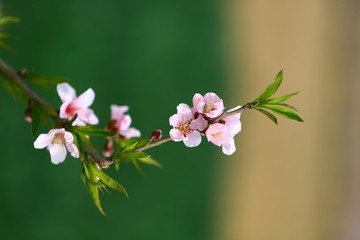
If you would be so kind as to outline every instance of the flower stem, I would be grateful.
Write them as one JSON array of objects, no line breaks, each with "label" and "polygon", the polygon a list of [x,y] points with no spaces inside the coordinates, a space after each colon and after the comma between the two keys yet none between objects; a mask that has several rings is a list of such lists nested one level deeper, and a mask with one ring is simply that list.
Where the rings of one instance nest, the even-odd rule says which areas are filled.
[{"label": "flower stem", "polygon": [[[35,101],[40,104],[50,108],[56,112],[58,111],[54,108],[47,102],[38,95],[24,80],[18,75],[16,71],[0,58],[0,72],[7,78],[11,80],[17,84],[26,94],[30,100]],[[90,157],[102,167],[107,168],[113,163],[113,160],[111,159],[101,157],[99,153],[84,143],[83,144],[83,149],[84,153]],[[61,119],[59,115],[52,116],[57,126],[64,126],[67,120]]]},{"label": "flower stem", "polygon": [[168,142],[172,140],[171,137],[166,137],[168,138],[164,138],[153,142],[145,145],[134,150],[138,151],[142,151],[158,146],[164,143]]}]

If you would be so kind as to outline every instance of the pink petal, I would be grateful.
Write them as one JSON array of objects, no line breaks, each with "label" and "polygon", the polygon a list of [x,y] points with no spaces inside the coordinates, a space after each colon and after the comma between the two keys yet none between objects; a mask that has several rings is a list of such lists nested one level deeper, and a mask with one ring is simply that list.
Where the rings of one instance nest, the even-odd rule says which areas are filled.
[{"label": "pink petal", "polygon": [[202,95],[198,93],[196,93],[193,97],[193,104],[194,108],[198,111],[196,112],[203,113],[203,110],[205,103],[204,99]]},{"label": "pink petal", "polygon": [[67,152],[65,146],[62,144],[55,144],[50,146],[49,145],[48,149],[50,153],[51,157],[51,161],[53,164],[57,164],[61,163],[65,160]]},{"label": "pink petal", "polygon": [[177,129],[171,129],[170,132],[170,136],[173,141],[182,141],[184,139],[184,135]]},{"label": "pink petal", "polygon": [[67,83],[62,83],[57,85],[57,91],[63,103],[64,102],[69,102],[73,101],[76,97],[76,93],[73,87],[72,87]]},{"label": "pink petal", "polygon": [[182,103],[177,106],[177,113],[180,114],[187,119],[191,119],[193,116],[192,112],[189,106],[186,104],[185,104]]},{"label": "pink petal", "polygon": [[140,137],[141,135],[140,131],[138,129],[134,128],[130,128],[128,129],[120,132],[120,135],[124,136],[127,140],[128,139],[135,137]]},{"label": "pink petal", "polygon": [[132,120],[130,116],[131,115],[124,115],[119,119],[118,120],[115,125],[120,131],[125,131],[130,127]]},{"label": "pink petal", "polygon": [[51,140],[53,139],[53,136],[48,134],[40,134],[36,140],[35,140],[34,144],[34,148],[39,149],[40,149],[44,148],[50,144],[51,144]]},{"label": "pink petal", "polygon": [[223,119],[225,121],[225,125],[228,127],[230,135],[233,137],[241,131],[241,127],[240,114],[235,114],[233,115],[232,115]]},{"label": "pink petal", "polygon": [[201,114],[197,119],[192,121],[190,124],[190,128],[196,130],[194,129],[201,131],[203,131],[208,125],[208,121],[205,120]]},{"label": "pink petal", "polygon": [[128,111],[129,107],[127,106],[120,106],[116,105],[112,105],[110,106],[111,110],[111,119],[113,119],[117,120],[121,118],[124,114],[124,113]]},{"label": "pink petal", "polygon": [[89,88],[88,90],[83,93],[75,100],[74,99],[74,103],[77,107],[78,108],[87,108],[92,105],[93,102],[95,97],[95,94],[92,88]]},{"label": "pink petal", "polygon": [[67,149],[74,158],[79,158],[79,152],[75,144],[73,143],[66,143],[66,145]]},{"label": "pink petal", "polygon": [[60,118],[65,119],[69,118],[69,117],[66,112],[66,110],[68,106],[71,102],[65,102],[61,105],[59,113]]},{"label": "pink petal", "polygon": [[228,155],[232,155],[236,150],[235,141],[234,143],[234,138],[230,137],[232,138],[227,139],[229,140],[225,142],[222,146],[222,150],[224,154]]},{"label": "pink petal", "polygon": [[196,131],[194,131],[188,134],[187,135],[184,139],[183,141],[186,146],[189,147],[194,147],[198,146],[201,142],[201,136],[200,132]]},{"label": "pink petal", "polygon": [[218,146],[220,146],[228,140],[229,136],[229,131],[226,125],[218,123],[216,123],[211,125],[210,125],[208,129],[206,131],[206,136],[208,140]]},{"label": "pink petal", "polygon": [[183,123],[183,119],[181,115],[182,114],[176,114],[172,115],[169,119],[169,124],[174,127],[178,127]]},{"label": "pink petal", "polygon": [[84,122],[93,125],[95,125],[99,123],[99,120],[92,109],[87,108],[85,109],[80,109],[77,111],[78,117],[75,121],[74,120],[73,126],[81,124],[81,122]]}]

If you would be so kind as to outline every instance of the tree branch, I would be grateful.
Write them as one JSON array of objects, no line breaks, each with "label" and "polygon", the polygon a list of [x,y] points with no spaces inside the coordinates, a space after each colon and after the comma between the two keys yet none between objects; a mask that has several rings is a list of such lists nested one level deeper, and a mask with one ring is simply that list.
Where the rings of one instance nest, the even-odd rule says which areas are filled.
[{"label": "tree branch", "polygon": [[[26,82],[20,77],[16,71],[0,58],[0,72],[7,78],[15,82],[26,94],[32,101],[35,101],[40,104],[50,108],[57,112],[57,109],[53,108],[50,104],[40,97]],[[99,153],[84,143],[82,143],[82,148],[85,154],[87,155],[101,167],[104,168],[108,168],[114,161],[110,158],[106,158],[102,157]],[[64,125],[68,121],[60,118],[58,114],[52,117],[57,125]]]}]

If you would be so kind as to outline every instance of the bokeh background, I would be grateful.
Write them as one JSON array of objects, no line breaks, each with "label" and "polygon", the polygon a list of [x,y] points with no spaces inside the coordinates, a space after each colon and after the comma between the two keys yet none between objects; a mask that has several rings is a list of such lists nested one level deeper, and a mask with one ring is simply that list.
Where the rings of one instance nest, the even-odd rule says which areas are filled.
[{"label": "bokeh background", "polygon": [[[145,176],[139,175],[131,165],[123,165],[120,172],[109,170],[109,174],[121,182],[130,194],[129,199],[114,191],[101,195],[107,217],[103,217],[94,206],[80,179],[81,167],[78,160],[70,157],[62,164],[55,166],[50,163],[49,154],[44,150],[35,150],[29,124],[23,121],[24,103],[15,103],[4,90],[0,89],[1,124],[0,167],[0,239],[147,239],[284,240],[290,239],[329,240],[333,239],[360,240],[360,166],[359,162],[360,116],[358,92],[360,88],[360,24],[359,5],[356,1],[314,0],[310,1],[260,0],[247,1],[183,0],[172,1],[158,0],[85,1],[27,0],[2,0],[2,14],[20,17],[22,22],[5,29],[19,37],[8,42],[17,52],[1,51],[1,57],[16,69],[27,68],[41,74],[69,77],[78,94],[92,86],[97,96],[92,107],[100,119],[100,126],[106,126],[110,113],[109,104],[129,105],[134,127],[139,128],[145,137],[159,127],[166,134],[169,129],[168,117],[176,111],[176,104],[183,102],[191,105],[192,94],[213,91],[223,98],[228,108],[250,101],[257,96],[280,69],[284,69],[284,82],[278,94],[300,91],[299,95],[289,101],[300,110],[304,123],[295,122],[279,117],[279,127],[256,112],[248,111],[242,117],[243,130],[236,138],[237,152],[231,157],[224,156],[219,148],[206,142],[193,149],[187,148],[181,143],[170,143],[148,151],[163,165],[162,169],[144,166]],[[43,92],[42,96],[55,106],[60,106],[60,101],[55,93],[51,96]],[[100,148],[104,142],[97,139],[96,143]]]}]

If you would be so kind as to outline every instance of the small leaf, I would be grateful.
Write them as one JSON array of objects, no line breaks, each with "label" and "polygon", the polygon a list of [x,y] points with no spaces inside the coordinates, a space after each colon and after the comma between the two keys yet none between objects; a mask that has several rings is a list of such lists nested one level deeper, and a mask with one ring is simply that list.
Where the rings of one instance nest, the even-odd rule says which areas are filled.
[{"label": "small leaf", "polygon": [[295,113],[293,111],[278,107],[268,106],[264,106],[264,108],[268,109],[274,112],[287,118],[301,122],[303,122],[303,120]]},{"label": "small leaf", "polygon": [[87,165],[92,173],[96,175],[96,177],[100,178],[100,181],[109,187],[120,192],[121,192],[127,196],[129,196],[128,195],[124,187],[119,183],[110,177],[102,171],[97,168],[94,164],[90,163],[87,164]]},{"label": "small leaf", "polygon": [[155,160],[149,156],[149,157],[144,158],[140,158],[137,160],[143,163],[148,165],[152,165],[160,168],[163,166]]},{"label": "small leaf", "polygon": [[272,104],[276,103],[280,103],[285,101],[289,99],[293,96],[298,94],[300,92],[295,92],[293,93],[284,95],[279,97],[268,99],[261,101],[260,101],[259,105],[264,105],[272,103]]},{"label": "small leaf", "polygon": [[147,144],[149,140],[148,138],[141,138],[123,139],[119,138],[115,140],[118,145],[125,151],[129,150],[133,150],[133,149],[141,147]]},{"label": "small leaf", "polygon": [[131,160],[132,163],[138,172],[142,175],[144,175],[144,174],[140,166],[137,161],[138,160]]},{"label": "small leaf", "polygon": [[75,126],[77,127],[73,127],[74,131],[75,131],[82,134],[91,136],[96,137],[108,137],[116,135],[116,133],[114,132],[110,132],[103,129],[98,128],[91,126]]},{"label": "small leaf", "polygon": [[71,80],[67,78],[50,76],[44,75],[40,75],[30,72],[26,74],[25,78],[29,80],[32,84],[38,85],[49,84],[59,84],[61,83],[70,82]]},{"label": "small leaf", "polygon": [[77,147],[80,154],[82,153],[82,142],[81,138],[79,134],[75,132],[72,132],[72,133],[74,137],[74,142]]},{"label": "small leaf", "polygon": [[9,24],[14,23],[20,22],[20,19],[15,17],[7,16],[3,16],[5,17],[0,17],[0,26],[4,26]]},{"label": "small leaf", "polygon": [[145,158],[149,156],[148,154],[142,152],[134,151],[127,151],[123,152],[120,152],[121,156],[121,157],[131,160],[136,160],[141,158]]},{"label": "small leaf", "polygon": [[270,97],[276,92],[280,85],[282,81],[283,77],[283,71],[281,70],[267,87],[263,92],[263,93],[258,96],[255,100],[262,100],[266,99]]},{"label": "small leaf", "polygon": [[277,125],[278,123],[277,118],[272,114],[265,110],[256,108],[255,109],[262,113],[270,119]]},{"label": "small leaf", "polygon": [[273,104],[269,104],[267,105],[272,105],[283,106],[291,109],[295,111],[299,111],[293,106],[288,104],[282,103],[275,103]]},{"label": "small leaf", "polygon": [[91,197],[94,203],[100,212],[105,216],[107,216],[102,208],[101,203],[99,196],[99,189],[96,185],[95,187],[91,182],[90,183],[86,177],[85,181],[85,185],[90,194]]}]

